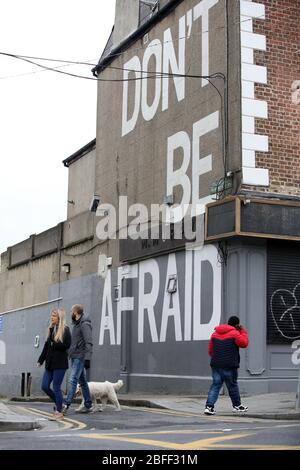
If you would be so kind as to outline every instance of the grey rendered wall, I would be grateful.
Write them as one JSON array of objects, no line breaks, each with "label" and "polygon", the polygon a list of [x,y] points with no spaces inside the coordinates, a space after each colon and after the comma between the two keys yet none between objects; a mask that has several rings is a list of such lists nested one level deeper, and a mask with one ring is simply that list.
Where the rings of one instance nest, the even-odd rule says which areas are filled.
[{"label": "grey rendered wall", "polygon": [[240,0],[227,0],[227,7],[228,11],[227,15],[228,27],[227,33],[228,45],[227,59],[228,99],[228,139],[227,170],[234,171],[234,186],[233,190],[237,191],[241,178],[241,173],[238,171],[241,167],[242,160],[241,137],[241,68],[240,45],[240,28],[239,24],[240,18]]},{"label": "grey rendered wall", "polygon": [[250,243],[244,242],[230,242],[228,246],[228,256],[227,263],[224,267],[225,278],[224,289],[224,316],[226,320],[231,315],[239,315],[242,324],[246,326],[249,336],[249,346],[246,351],[241,351],[241,359],[240,376],[241,392],[246,394],[257,393],[286,392],[296,392],[298,372],[297,366],[292,364],[291,358],[292,352],[291,345],[267,345],[266,339],[267,307],[267,291],[266,287],[267,273],[267,257],[266,242],[257,240]]},{"label": "grey rendered wall", "polygon": [[6,311],[48,301],[48,286],[54,282],[57,277],[59,262],[59,255],[55,253],[51,255],[46,256],[13,269],[8,270],[4,270],[0,274],[0,311],[1,313]]},{"label": "grey rendered wall", "polygon": [[[208,341],[176,341],[174,337],[174,325],[171,318],[169,321],[168,334],[165,342],[154,343],[150,339],[149,325],[145,323],[144,343],[138,343],[137,332],[134,321],[138,312],[134,311],[132,317],[130,332],[131,336],[130,367],[130,389],[137,391],[149,390],[159,393],[197,393],[207,391],[211,373],[209,363],[209,358],[207,350]],[[201,289],[206,295],[201,296],[201,309],[204,313],[201,321],[208,322],[211,316],[213,299],[212,294],[213,277],[208,265],[203,262],[203,267],[199,266],[203,273]],[[165,284],[161,281],[160,286],[158,300],[155,306],[155,317],[159,337],[160,336]],[[185,271],[184,252],[180,252],[176,256],[179,289],[183,290],[185,286]],[[162,256],[156,259],[159,265],[161,279],[165,279],[167,266],[167,256]],[[184,326],[185,299],[180,295],[181,322]],[[151,291],[151,281],[146,279],[145,291]],[[136,283],[133,287],[133,295],[137,295],[137,286]]]},{"label": "grey rendered wall", "polygon": [[113,44],[114,48],[116,47],[138,28],[139,22],[139,0],[131,0],[126,2],[126,8],[124,8],[125,0],[116,0],[115,25],[114,29]]},{"label": "grey rendered wall", "polygon": [[[6,364],[0,364],[0,395],[5,396],[21,396],[21,377],[22,373],[30,373],[32,377],[32,386],[31,390],[33,394],[41,394],[40,390],[40,386],[43,370],[36,368],[36,364],[43,347],[46,335],[51,309],[57,307],[58,303],[54,302],[42,307],[28,309],[8,314],[2,316],[3,330],[0,336],[0,340],[4,342],[6,349]],[[36,336],[39,336],[39,347],[35,349],[34,345]]]},{"label": "grey rendered wall", "polygon": [[83,212],[88,210],[94,193],[95,179],[95,163],[96,149],[94,149],[70,165],[68,169],[69,171],[68,194],[68,201],[73,201],[73,203],[68,202],[68,212],[67,217],[69,219]]},{"label": "grey rendered wall", "polygon": [[[142,261],[134,265],[124,267],[128,277],[121,281],[123,267],[119,268],[118,281],[114,269],[112,283],[106,279],[107,285],[122,286],[121,291],[122,300],[112,302],[114,329],[108,327],[111,322],[110,307],[102,309],[99,360],[109,351],[117,351],[120,344],[120,371],[126,386],[121,390],[173,393],[192,393],[207,392],[210,376],[209,358],[207,350],[209,337],[214,327],[221,320],[221,269],[217,264],[217,249],[213,246],[203,248],[202,254],[183,251]],[[170,294],[167,289],[169,275],[177,274],[178,287],[176,293]],[[121,331],[118,337],[118,328],[121,320]],[[103,301],[103,305],[110,300],[108,296]],[[121,319],[118,324],[118,313]]]}]

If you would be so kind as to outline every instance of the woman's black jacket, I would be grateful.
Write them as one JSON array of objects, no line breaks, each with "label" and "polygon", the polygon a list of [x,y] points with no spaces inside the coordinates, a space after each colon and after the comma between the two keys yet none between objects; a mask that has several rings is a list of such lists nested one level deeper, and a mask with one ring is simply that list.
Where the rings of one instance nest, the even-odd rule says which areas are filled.
[{"label": "woman's black jacket", "polygon": [[71,336],[69,328],[66,325],[63,337],[63,341],[54,341],[53,328],[50,328],[50,332],[48,337],[45,343],[41,354],[38,361],[41,365],[45,362],[45,367],[47,370],[62,369],[68,369],[68,359],[67,350],[69,349],[71,342]]}]

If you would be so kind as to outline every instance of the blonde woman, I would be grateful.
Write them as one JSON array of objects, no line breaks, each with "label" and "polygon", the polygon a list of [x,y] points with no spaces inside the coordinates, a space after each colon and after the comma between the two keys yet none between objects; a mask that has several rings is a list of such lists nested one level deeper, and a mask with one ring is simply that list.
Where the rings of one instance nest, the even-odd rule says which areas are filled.
[{"label": "blonde woman", "polygon": [[[50,398],[56,404],[56,410],[53,416],[53,419],[61,420],[63,417],[62,411],[63,395],[61,389],[61,385],[63,381],[65,373],[68,368],[68,359],[67,350],[69,349],[71,342],[71,336],[69,328],[66,324],[65,313],[63,309],[55,309],[51,311],[50,325],[49,323],[47,338],[41,354],[37,363],[37,367],[41,367],[45,361],[45,371],[43,376],[41,388]],[[53,381],[53,390],[49,387]]]}]

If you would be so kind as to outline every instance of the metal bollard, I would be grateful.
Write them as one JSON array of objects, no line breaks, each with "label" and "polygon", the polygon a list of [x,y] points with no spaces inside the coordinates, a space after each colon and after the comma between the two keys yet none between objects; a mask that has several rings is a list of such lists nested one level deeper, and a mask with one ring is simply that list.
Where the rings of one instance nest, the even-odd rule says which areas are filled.
[{"label": "metal bollard", "polygon": [[32,378],[31,373],[28,372],[27,375],[26,391],[26,395],[28,398],[31,394],[31,390]]},{"label": "metal bollard", "polygon": [[24,397],[25,395],[25,373],[21,373],[21,396]]}]

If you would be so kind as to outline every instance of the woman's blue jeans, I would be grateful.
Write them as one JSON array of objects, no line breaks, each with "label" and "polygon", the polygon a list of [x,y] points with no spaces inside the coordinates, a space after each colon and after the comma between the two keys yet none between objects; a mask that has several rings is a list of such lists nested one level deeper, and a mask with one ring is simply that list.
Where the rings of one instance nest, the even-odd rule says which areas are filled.
[{"label": "woman's blue jeans", "polygon": [[237,368],[212,368],[212,374],[213,382],[209,390],[207,399],[206,406],[213,407],[216,402],[218,398],[220,389],[224,382],[225,382],[233,406],[240,406],[241,402],[238,384],[237,380],[238,378],[238,373]]},{"label": "woman's blue jeans", "polygon": [[70,406],[76,392],[77,384],[79,383],[81,387],[82,394],[84,399],[84,404],[86,408],[92,408],[92,402],[86,378],[84,367],[84,360],[77,358],[71,358],[71,373],[69,381],[69,386],[70,386],[65,402],[66,405]]},{"label": "woman's blue jeans", "polygon": [[[66,369],[59,369],[49,370],[45,369],[43,377],[42,382],[41,388],[50,398],[56,405],[57,412],[61,412],[62,408],[63,399],[63,395],[61,389],[61,385],[63,381]],[[49,387],[53,381],[53,390]]]}]

